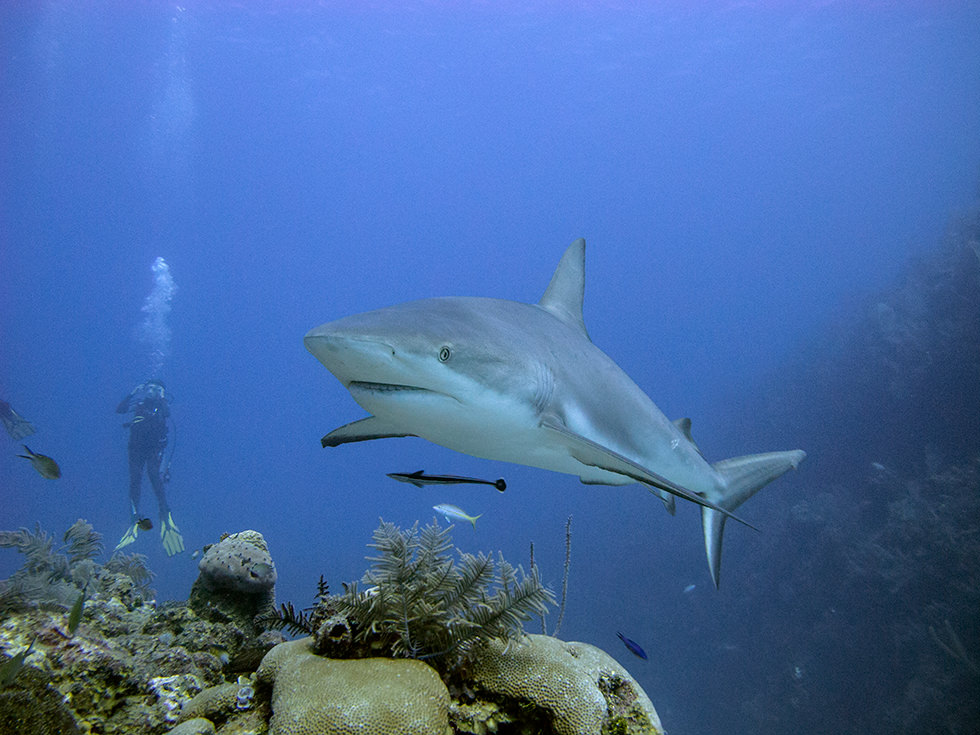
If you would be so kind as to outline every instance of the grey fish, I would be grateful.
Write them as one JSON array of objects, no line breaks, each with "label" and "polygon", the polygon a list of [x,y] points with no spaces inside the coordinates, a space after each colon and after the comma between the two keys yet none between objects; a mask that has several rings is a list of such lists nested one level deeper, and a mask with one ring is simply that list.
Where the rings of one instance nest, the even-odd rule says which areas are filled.
[{"label": "grey fish", "polygon": [[27,459],[31,462],[36,471],[43,477],[47,479],[57,479],[61,477],[61,470],[57,463],[51,458],[45,455],[33,452],[26,445],[22,445],[27,453],[27,455],[16,455],[19,457]]},{"label": "grey fish", "polygon": [[409,483],[420,488],[426,485],[476,484],[491,485],[501,492],[506,491],[506,481],[502,478],[492,481],[469,477],[452,475],[425,475],[423,469],[412,473],[388,473],[387,476],[398,481]]}]

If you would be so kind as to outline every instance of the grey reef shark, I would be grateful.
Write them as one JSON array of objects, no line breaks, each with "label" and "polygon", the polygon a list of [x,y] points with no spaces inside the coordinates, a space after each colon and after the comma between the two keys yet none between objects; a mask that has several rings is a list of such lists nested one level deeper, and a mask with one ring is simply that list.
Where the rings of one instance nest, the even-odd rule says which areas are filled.
[{"label": "grey reef shark", "polygon": [[324,447],[383,438],[415,436],[471,456],[515,463],[573,475],[589,486],[640,483],[659,495],[672,514],[675,496],[700,504],[706,553],[714,585],[718,587],[724,524],[737,508],[765,485],[799,465],[806,455],[800,450],[757,454],[708,463],[691,437],[689,419],[670,421],[632,379],[591,341],[583,320],[585,241],[579,238],[567,248],[541,300],[536,305],[483,297],[441,297],[412,301],[327,322],[307,332],[304,345],[344,386],[370,416],[333,430],[320,440]]}]

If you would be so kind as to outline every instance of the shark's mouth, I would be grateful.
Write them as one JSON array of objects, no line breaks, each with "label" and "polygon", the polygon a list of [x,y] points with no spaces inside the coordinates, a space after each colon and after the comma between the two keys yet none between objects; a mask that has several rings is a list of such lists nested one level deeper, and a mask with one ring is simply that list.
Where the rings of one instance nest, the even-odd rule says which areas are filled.
[{"label": "shark's mouth", "polygon": [[364,381],[353,381],[347,386],[349,393],[357,399],[357,393],[368,400],[372,395],[378,400],[396,400],[403,395],[408,400],[414,399],[419,400],[451,399],[455,401],[460,400],[451,394],[418,386]]},{"label": "shark's mouth", "polygon": [[432,392],[424,388],[413,386],[394,384],[359,381],[352,381],[348,386],[348,390],[361,390],[371,392],[383,392],[387,393],[394,392],[412,391],[419,392]]}]

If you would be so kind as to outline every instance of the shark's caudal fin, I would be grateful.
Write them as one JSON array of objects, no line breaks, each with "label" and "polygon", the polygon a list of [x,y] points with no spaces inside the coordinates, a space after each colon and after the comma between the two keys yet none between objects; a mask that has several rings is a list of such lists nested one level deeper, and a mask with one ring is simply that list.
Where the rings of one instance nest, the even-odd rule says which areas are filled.
[{"label": "shark's caudal fin", "polygon": [[[715,499],[717,504],[731,513],[765,485],[779,477],[787,471],[796,468],[806,455],[802,450],[794,450],[745,456],[724,460],[716,463],[712,466],[724,479],[725,489],[720,499]],[[713,581],[717,589],[719,582],[723,531],[727,516],[708,507],[702,506],[702,523],[706,552]]]}]

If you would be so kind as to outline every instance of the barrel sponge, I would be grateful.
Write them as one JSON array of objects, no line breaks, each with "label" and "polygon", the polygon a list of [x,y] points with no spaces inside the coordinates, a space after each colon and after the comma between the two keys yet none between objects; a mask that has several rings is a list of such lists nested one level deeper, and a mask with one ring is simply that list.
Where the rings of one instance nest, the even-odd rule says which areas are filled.
[{"label": "barrel sponge", "polygon": [[349,733],[364,735],[445,735],[452,732],[448,722],[449,693],[432,667],[417,660],[378,658],[344,660],[323,658],[313,653],[311,637],[279,644],[267,654],[257,672],[258,681],[272,684],[272,713],[269,735],[345,735]]},{"label": "barrel sponge", "polygon": [[473,650],[467,666],[466,680],[477,689],[497,697],[503,697],[534,705],[549,713],[555,735],[600,735],[606,722],[622,721],[629,732],[662,733],[660,721],[648,697],[621,666],[601,650],[584,643],[567,642],[545,635],[528,635],[524,641],[504,643],[495,639],[481,644]]},{"label": "barrel sponge", "polygon": [[266,543],[261,533],[253,530],[245,530],[225,537],[206,551],[199,562],[200,579],[213,589],[224,589],[250,593],[263,592],[274,587],[277,577],[276,571]]}]

